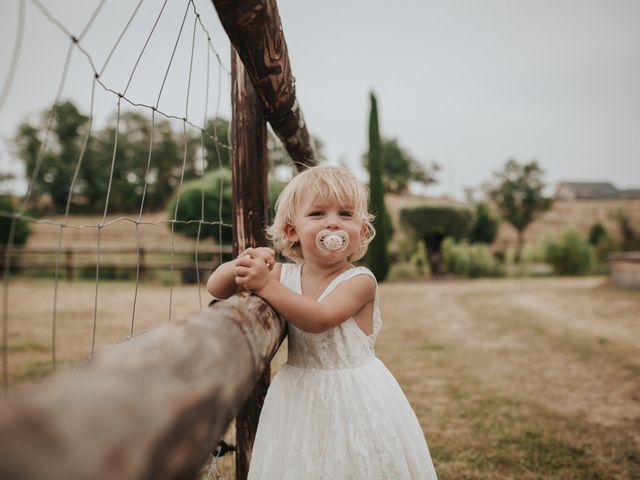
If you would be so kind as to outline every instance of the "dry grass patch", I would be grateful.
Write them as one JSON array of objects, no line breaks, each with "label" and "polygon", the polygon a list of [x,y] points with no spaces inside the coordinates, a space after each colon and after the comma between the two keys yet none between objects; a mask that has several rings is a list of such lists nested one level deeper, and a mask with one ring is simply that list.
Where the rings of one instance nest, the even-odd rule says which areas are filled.
[{"label": "dry grass patch", "polygon": [[[637,434],[640,430],[640,380],[630,367],[636,365],[640,346],[629,341],[640,327],[636,312],[640,311],[640,295],[616,292],[601,287],[602,279],[537,279],[533,280],[495,280],[393,284],[382,286],[385,324],[377,351],[402,384],[421,421],[441,478],[497,479],[504,478],[550,478],[557,479],[638,478],[640,470],[640,443]],[[601,318],[610,303],[616,316]],[[585,315],[585,307],[598,313]]]}]

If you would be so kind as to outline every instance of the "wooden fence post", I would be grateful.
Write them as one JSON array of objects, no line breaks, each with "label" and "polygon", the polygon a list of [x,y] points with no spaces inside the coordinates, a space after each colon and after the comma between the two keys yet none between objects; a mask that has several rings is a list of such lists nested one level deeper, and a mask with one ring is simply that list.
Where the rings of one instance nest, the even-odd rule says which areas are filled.
[{"label": "wooden fence post", "polygon": [[[261,103],[256,94],[243,65],[234,48],[231,50],[232,80],[232,127],[231,131],[232,151],[232,166],[234,237],[234,257],[248,247],[267,246],[265,231],[268,214],[267,180],[268,166],[266,140],[267,131]],[[268,364],[262,376],[258,381],[252,395],[244,405],[236,418],[236,479],[243,480],[247,478],[252,449],[261,408],[267,391],[270,379],[270,369]]]},{"label": "wooden fence post", "polygon": [[68,282],[72,282],[74,278],[73,257],[73,252],[71,248],[67,248],[65,254],[65,259],[66,277]]},{"label": "wooden fence post", "polygon": [[139,279],[142,280],[144,279],[146,274],[145,255],[145,250],[142,246],[139,249]]}]

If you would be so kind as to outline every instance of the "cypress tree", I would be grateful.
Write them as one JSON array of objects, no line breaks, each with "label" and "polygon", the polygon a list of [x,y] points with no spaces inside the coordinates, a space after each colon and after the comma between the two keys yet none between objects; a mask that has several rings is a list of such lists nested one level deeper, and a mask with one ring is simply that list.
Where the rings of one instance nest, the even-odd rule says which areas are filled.
[{"label": "cypress tree", "polygon": [[369,127],[369,147],[368,158],[370,198],[369,208],[371,213],[375,215],[374,226],[376,230],[376,235],[370,245],[367,253],[366,262],[378,281],[382,282],[386,277],[389,269],[389,261],[387,251],[387,244],[389,240],[389,217],[386,211],[384,200],[384,192],[382,178],[382,165],[381,144],[378,121],[377,104],[375,94],[370,92],[371,108]]}]

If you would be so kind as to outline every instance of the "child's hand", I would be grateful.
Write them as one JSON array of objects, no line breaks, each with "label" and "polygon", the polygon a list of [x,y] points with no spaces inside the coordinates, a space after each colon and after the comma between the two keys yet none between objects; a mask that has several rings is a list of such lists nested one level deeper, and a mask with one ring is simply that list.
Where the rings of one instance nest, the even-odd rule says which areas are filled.
[{"label": "child's hand", "polygon": [[237,285],[241,286],[250,291],[259,291],[266,285],[270,278],[269,273],[275,263],[275,253],[272,249],[264,247],[258,248],[249,248],[239,255],[235,262],[235,281]]},{"label": "child's hand", "polygon": [[248,248],[238,255],[238,258],[245,256],[255,259],[262,259],[267,265],[269,270],[271,270],[275,264],[275,252],[273,249],[266,247],[258,247],[254,248]]}]

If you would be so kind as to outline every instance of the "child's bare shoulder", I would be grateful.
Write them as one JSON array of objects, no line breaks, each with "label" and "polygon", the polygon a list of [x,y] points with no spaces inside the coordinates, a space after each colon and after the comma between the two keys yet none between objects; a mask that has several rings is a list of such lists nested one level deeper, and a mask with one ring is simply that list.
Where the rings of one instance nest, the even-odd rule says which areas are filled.
[{"label": "child's bare shoulder", "polygon": [[375,296],[377,284],[375,278],[367,268],[359,268],[351,277],[342,282],[341,288],[337,290],[347,295],[354,295],[361,299],[373,300]]}]

